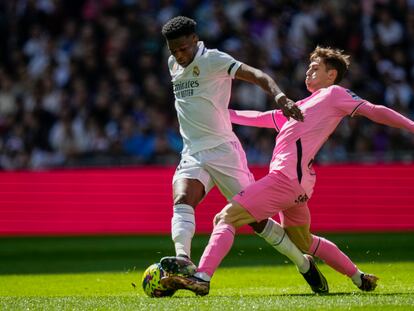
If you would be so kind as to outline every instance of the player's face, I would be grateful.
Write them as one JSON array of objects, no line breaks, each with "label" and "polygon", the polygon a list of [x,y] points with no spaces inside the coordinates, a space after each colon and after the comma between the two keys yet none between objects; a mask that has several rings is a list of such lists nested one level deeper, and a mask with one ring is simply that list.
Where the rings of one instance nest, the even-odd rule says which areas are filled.
[{"label": "player's face", "polygon": [[333,84],[334,79],[336,75],[336,70],[332,69],[328,70],[324,62],[320,59],[317,59],[311,62],[306,73],[306,77],[305,82],[308,90],[312,93],[322,88],[328,87]]},{"label": "player's face", "polygon": [[197,45],[198,39],[196,35],[189,35],[187,36],[183,36],[176,39],[168,40],[167,42],[170,52],[174,57],[179,65],[183,67],[187,67],[193,60],[197,51]]}]

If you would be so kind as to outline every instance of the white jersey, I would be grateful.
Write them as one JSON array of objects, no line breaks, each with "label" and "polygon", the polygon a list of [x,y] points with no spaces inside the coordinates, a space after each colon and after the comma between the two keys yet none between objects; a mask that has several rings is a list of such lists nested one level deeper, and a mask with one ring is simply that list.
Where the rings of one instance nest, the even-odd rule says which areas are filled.
[{"label": "white jersey", "polygon": [[214,49],[209,49],[205,48],[203,42],[198,41],[198,50],[194,59],[191,64],[184,68],[178,64],[173,56],[170,56],[168,63],[172,81],[175,98],[175,107],[177,112],[181,135],[183,139],[184,146],[181,154],[193,154],[197,152],[215,147],[225,142],[238,140],[232,129],[228,108],[231,92],[231,88],[232,80],[241,63],[229,55]]}]

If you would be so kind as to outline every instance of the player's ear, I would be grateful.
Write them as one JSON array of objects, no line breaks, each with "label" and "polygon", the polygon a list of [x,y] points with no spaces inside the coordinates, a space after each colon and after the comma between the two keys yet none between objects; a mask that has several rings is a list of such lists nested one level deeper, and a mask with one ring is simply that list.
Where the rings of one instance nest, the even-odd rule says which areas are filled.
[{"label": "player's ear", "polygon": [[329,80],[333,82],[335,81],[338,74],[337,70],[335,69],[329,69],[328,72],[328,76]]},{"label": "player's ear", "polygon": [[192,36],[191,40],[192,38],[192,42],[196,44],[199,40],[199,39],[198,35],[194,33],[195,34],[190,35]]}]

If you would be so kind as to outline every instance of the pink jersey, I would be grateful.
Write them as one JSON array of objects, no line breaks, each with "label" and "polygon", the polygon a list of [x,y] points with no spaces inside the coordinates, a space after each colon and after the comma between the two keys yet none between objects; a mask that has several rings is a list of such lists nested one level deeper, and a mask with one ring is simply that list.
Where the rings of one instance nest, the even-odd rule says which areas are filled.
[{"label": "pink jersey", "polygon": [[343,118],[348,115],[353,116],[357,109],[363,104],[368,102],[362,99],[350,91],[337,85],[333,85],[327,88],[323,88],[315,92],[310,96],[302,100],[297,102],[304,116],[304,122],[297,121],[292,118],[284,124],[279,133],[276,142],[270,167],[270,171],[277,170],[281,172],[290,179],[298,179],[300,183],[303,177],[308,177],[314,175],[311,166],[314,158],[316,154]]},{"label": "pink jersey", "polygon": [[241,111],[229,109],[230,120],[234,124],[238,124],[248,126],[252,126],[266,128],[274,128],[279,132],[280,130],[287,121],[287,118],[283,114],[281,110],[271,110],[263,112],[246,110]]}]

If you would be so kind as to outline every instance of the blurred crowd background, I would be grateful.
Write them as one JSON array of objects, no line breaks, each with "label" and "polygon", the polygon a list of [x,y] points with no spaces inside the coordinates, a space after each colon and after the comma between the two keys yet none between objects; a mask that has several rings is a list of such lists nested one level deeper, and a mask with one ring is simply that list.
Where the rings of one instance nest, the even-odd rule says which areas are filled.
[{"label": "blurred crowd background", "polygon": [[[414,0],[314,1],[227,0],[218,1],[186,0],[7,0],[0,3],[0,168],[6,170],[149,164],[173,165],[177,163],[182,145],[175,114],[173,93],[167,68],[168,50],[160,33],[163,23],[177,15],[190,16],[198,22],[198,32],[207,47],[223,50],[243,62],[262,69],[272,76],[290,98],[297,100],[308,96],[304,83],[309,53],[318,45],[342,48],[353,57],[351,69],[342,85],[374,103],[387,105],[414,120]],[[414,137],[406,132],[377,125],[362,118],[346,118],[318,155],[317,161],[321,164],[358,162],[381,163],[394,161],[414,162]],[[273,150],[275,131],[235,126],[251,164],[268,164]],[[271,99],[260,89],[247,83],[235,81],[230,108],[266,110],[273,107]]]}]

